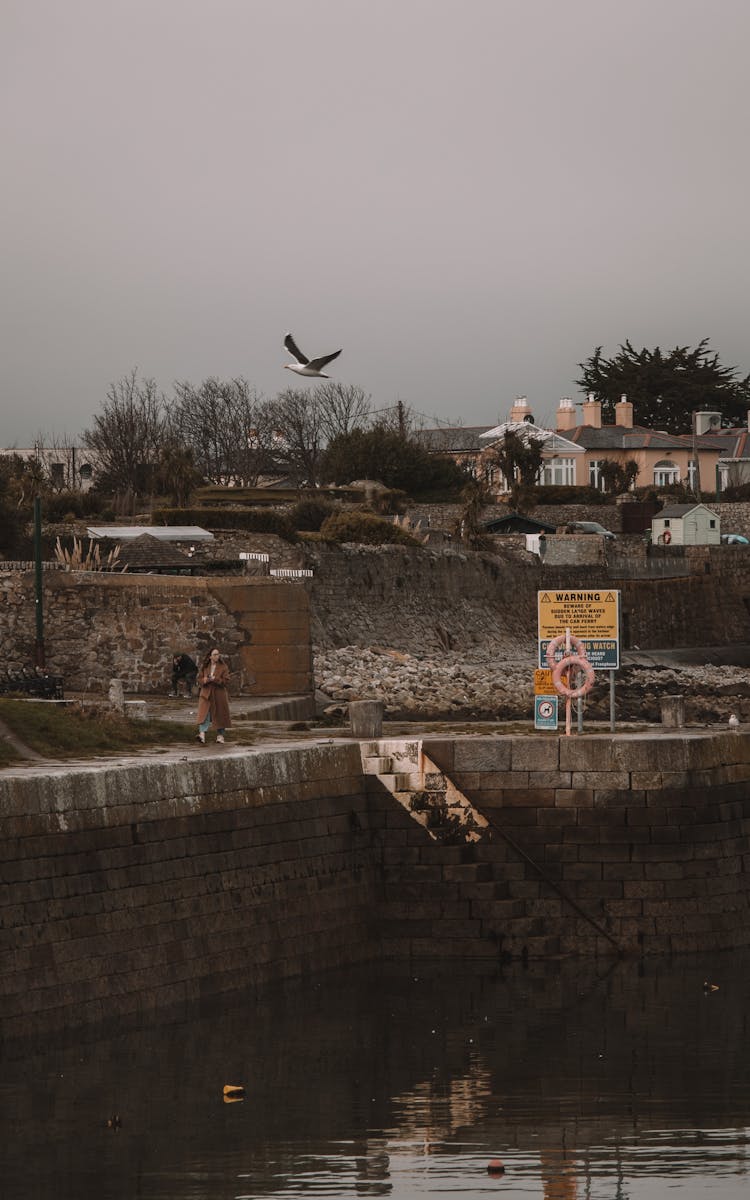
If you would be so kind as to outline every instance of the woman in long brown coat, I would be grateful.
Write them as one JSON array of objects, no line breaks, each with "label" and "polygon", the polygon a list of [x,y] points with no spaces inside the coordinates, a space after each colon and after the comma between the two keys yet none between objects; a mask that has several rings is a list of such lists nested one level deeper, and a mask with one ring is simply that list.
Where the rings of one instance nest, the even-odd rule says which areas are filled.
[{"label": "woman in long brown coat", "polygon": [[225,730],[231,725],[228,697],[229,670],[218,649],[214,648],[203,659],[198,676],[199,698],[197,718],[198,724],[197,740],[205,744],[207,731],[210,726],[217,729],[217,742],[223,743]]}]

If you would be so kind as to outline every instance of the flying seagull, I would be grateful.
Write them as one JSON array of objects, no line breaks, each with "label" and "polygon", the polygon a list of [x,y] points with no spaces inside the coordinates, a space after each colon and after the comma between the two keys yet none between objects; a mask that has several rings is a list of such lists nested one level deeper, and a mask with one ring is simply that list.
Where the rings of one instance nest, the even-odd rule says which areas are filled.
[{"label": "flying seagull", "polygon": [[291,334],[289,332],[284,339],[284,346],[297,361],[293,364],[285,364],[285,368],[305,377],[322,378],[330,378],[322,372],[322,368],[340,355],[341,349],[331,354],[309,359],[299,350]]}]

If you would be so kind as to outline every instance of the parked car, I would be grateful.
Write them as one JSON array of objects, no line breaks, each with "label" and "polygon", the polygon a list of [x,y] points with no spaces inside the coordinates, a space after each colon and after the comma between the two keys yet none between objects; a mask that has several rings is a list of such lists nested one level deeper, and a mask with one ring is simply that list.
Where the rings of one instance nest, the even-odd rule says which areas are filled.
[{"label": "parked car", "polygon": [[570,523],[569,527],[575,532],[590,534],[595,534],[603,537],[606,539],[615,539],[617,535],[607,529],[597,522],[591,521],[578,521]]},{"label": "parked car", "polygon": [[750,545],[750,540],[743,535],[732,533],[721,534],[721,542],[725,544]]}]

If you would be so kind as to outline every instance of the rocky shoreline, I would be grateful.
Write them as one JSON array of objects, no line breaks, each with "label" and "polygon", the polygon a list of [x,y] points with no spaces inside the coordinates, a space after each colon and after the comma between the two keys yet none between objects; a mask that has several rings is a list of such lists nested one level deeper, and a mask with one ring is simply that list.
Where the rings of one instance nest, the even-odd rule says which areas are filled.
[{"label": "rocky shoreline", "polygon": [[[368,647],[352,646],[316,652],[314,661],[317,707],[330,718],[345,718],[348,702],[366,699],[381,699],[385,714],[391,720],[442,720],[450,718],[466,720],[529,720],[533,718],[534,646],[518,647],[516,659],[501,658],[479,650],[417,655],[376,645]],[[726,721],[732,712],[742,721],[750,721],[750,672],[743,666],[702,663],[660,665],[625,664],[616,674],[616,718],[625,721],[660,721],[662,696],[684,696],[687,723],[702,724]],[[607,719],[609,715],[608,675],[602,672],[584,704],[589,719]]]}]

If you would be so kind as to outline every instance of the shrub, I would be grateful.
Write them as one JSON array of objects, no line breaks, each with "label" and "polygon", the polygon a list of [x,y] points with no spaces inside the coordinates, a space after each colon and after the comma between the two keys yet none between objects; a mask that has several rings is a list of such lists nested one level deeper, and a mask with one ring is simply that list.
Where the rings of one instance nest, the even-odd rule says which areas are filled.
[{"label": "shrub", "polygon": [[196,525],[210,529],[228,529],[262,533],[273,533],[287,540],[293,540],[295,531],[287,515],[273,510],[264,509],[194,508],[158,508],[152,512],[152,525]]},{"label": "shrub", "polygon": [[43,500],[43,514],[46,520],[54,522],[71,518],[76,519],[94,516],[101,516],[105,507],[111,502],[100,493],[94,491],[84,492],[72,490],[64,490],[54,493],[48,493]]},{"label": "shrub", "polygon": [[612,504],[612,496],[606,494],[595,488],[588,486],[546,485],[530,489],[528,495],[531,506],[579,504],[597,505]]},{"label": "shrub", "polygon": [[[746,501],[750,500],[750,483],[738,484],[729,486],[721,493],[720,498],[723,501],[731,502]],[[704,494],[703,499],[708,499]]]},{"label": "shrub", "polygon": [[327,540],[342,543],[348,542],[374,545],[391,544],[401,544],[411,546],[420,545],[414,537],[399,526],[365,511],[355,510],[338,512],[328,517],[321,527],[321,533]]},{"label": "shrub", "polygon": [[311,497],[300,501],[289,509],[288,518],[293,528],[297,531],[318,532],[325,520],[337,511],[336,507],[328,501]]}]

